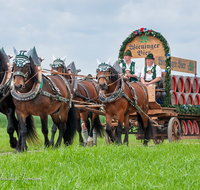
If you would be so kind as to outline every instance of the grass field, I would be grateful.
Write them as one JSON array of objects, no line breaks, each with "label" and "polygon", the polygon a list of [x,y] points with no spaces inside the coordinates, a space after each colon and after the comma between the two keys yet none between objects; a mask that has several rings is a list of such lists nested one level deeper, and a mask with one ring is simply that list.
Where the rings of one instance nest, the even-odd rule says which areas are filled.
[{"label": "grass field", "polygon": [[[43,137],[40,126],[40,120],[35,116],[35,121],[41,141],[35,145],[28,145],[30,151],[23,153],[12,154],[14,153],[7,153],[13,151],[9,146],[9,142],[8,135],[6,131],[7,122],[5,117],[0,114],[0,149],[1,155],[0,176],[0,189],[171,189],[199,189],[200,185],[200,140],[183,140],[178,143],[170,143],[166,140],[161,144],[155,146],[151,141],[149,147],[143,147],[141,141],[137,141],[133,135],[129,135],[129,146],[106,145],[105,140],[98,138],[98,147],[80,147],[78,144],[78,136],[76,135],[73,145],[66,148],[62,145],[59,149],[45,149],[43,145]],[[52,122],[49,118],[49,126],[52,126]]]}]

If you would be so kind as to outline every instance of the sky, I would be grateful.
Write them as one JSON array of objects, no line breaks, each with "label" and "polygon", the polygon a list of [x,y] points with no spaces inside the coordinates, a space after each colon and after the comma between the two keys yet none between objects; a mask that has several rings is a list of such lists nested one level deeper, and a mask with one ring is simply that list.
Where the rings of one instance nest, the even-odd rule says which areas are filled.
[{"label": "sky", "polygon": [[0,31],[1,47],[4,47],[5,53],[14,55],[13,46],[18,50],[27,50],[35,46],[38,56],[43,57],[42,67],[46,69],[50,69],[50,65],[53,61],[53,55],[57,58],[64,58],[67,54],[66,65],[74,61],[77,69],[81,69],[81,74],[85,75],[89,74],[96,75],[97,64],[97,58],[101,62],[106,62],[110,57],[112,65],[118,58],[119,51],[123,41],[135,30],[142,27],[153,30],[162,34],[168,42],[170,47],[172,56],[197,61],[198,76],[200,76],[200,42],[200,0],[150,0],[129,1],[121,0],[102,0],[100,1],[92,0],[14,0],[0,0]]}]

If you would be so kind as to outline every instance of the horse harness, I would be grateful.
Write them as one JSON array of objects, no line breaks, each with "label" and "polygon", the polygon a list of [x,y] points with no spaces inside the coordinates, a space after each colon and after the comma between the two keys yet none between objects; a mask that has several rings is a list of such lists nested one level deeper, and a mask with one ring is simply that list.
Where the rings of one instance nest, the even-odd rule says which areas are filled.
[{"label": "horse harness", "polygon": [[[100,101],[103,101],[101,102],[106,103],[116,101],[116,100],[122,98],[120,97],[124,97],[128,102],[129,100],[130,106],[126,113],[125,112],[125,117],[128,114],[131,109],[132,106],[136,108],[139,113],[142,112],[143,112],[139,106],[137,104],[137,98],[135,89],[130,85],[131,84],[126,83],[130,89],[130,92],[134,100],[132,100],[128,97],[124,91],[123,80],[123,79],[121,76],[120,83],[122,85],[119,85],[118,89],[113,92],[111,96],[107,97],[100,95],[99,94]],[[139,82],[135,81],[131,82],[134,83],[136,83],[140,85],[142,88],[145,94],[146,102],[147,102],[146,107],[144,111],[145,112],[147,111],[148,107],[148,99],[146,91],[143,86]],[[101,76],[98,78],[102,77],[104,76]],[[133,91],[133,95],[132,93]]]},{"label": "horse harness", "polygon": [[67,103],[69,102],[69,106],[71,109],[71,104],[73,96],[73,95],[70,88],[68,81],[61,75],[60,76],[59,74],[55,76],[59,76],[64,82],[70,94],[70,98],[69,99],[62,97],[62,95],[56,85],[50,77],[43,75],[44,77],[47,81],[51,88],[54,93],[54,95],[46,91],[42,90],[42,87],[39,91],[39,94],[43,95],[52,99],[53,100],[50,105],[49,108],[50,108],[54,101],[58,101],[62,102]]},{"label": "horse harness", "polygon": [[[30,92],[26,93],[17,93],[17,91],[13,88],[11,91],[12,96],[16,99],[21,101],[25,101],[30,100],[35,98],[40,94],[50,98],[53,99],[53,100],[50,105],[51,108],[51,106],[54,101],[58,101],[62,102],[67,103],[69,102],[69,106],[71,109],[71,104],[73,96],[71,92],[70,86],[69,85],[67,81],[63,76],[59,75],[56,76],[58,76],[63,80],[67,88],[70,93],[70,97],[69,99],[62,97],[62,95],[56,85],[50,77],[43,75],[42,76],[41,83],[36,84],[35,88],[33,88]],[[43,82],[43,76],[48,83],[52,90],[54,94],[52,94],[46,91],[42,90]]]},{"label": "horse harness", "polygon": [[83,88],[87,95],[87,97],[86,97],[81,94],[76,90],[75,92],[75,96],[78,97],[79,97],[88,102],[91,102],[96,103],[94,100],[90,99],[90,97],[88,91],[83,84],[79,83],[82,81],[87,80],[93,83],[94,86],[96,90],[96,91],[98,95],[98,88],[94,81],[91,79],[86,78],[84,79],[80,81],[79,81],[78,85],[79,85]]}]

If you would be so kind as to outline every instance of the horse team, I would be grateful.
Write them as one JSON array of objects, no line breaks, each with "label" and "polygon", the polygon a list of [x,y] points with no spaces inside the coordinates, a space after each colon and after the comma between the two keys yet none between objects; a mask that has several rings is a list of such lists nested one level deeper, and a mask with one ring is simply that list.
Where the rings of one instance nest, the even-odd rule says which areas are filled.
[{"label": "horse team", "polygon": [[[78,71],[76,69],[74,63],[70,64],[67,68],[65,65],[65,58],[61,59],[54,59],[50,75],[46,75],[42,74],[41,64],[42,60],[37,54],[35,47],[27,51],[18,51],[14,48],[15,55],[13,62],[12,71],[9,62],[9,57],[2,48],[0,52],[0,111],[7,116],[8,122],[7,131],[10,138],[10,145],[17,152],[25,151],[27,147],[26,141],[30,141],[35,142],[38,138],[32,115],[40,117],[45,146],[54,146],[54,135],[58,128],[59,134],[55,147],[59,147],[63,138],[65,146],[72,144],[75,133],[78,131],[80,144],[84,144],[81,132],[81,118],[85,123],[91,138],[94,129],[101,137],[104,133],[104,128],[100,122],[99,115],[87,112],[81,109],[75,108],[75,104],[82,102],[98,104],[104,104],[104,108],[106,115],[106,131],[112,141],[119,144],[122,143],[121,137],[124,123],[125,134],[124,143],[128,143],[129,114],[137,111],[138,121],[145,134],[144,144],[147,144],[149,139],[154,136],[154,131],[150,121],[146,114],[148,110],[148,95],[146,87],[139,82],[134,82],[130,83],[126,82],[117,70],[108,63],[100,63],[97,69],[97,82],[91,77],[86,77],[78,81],[76,79]],[[50,115],[53,121],[52,133],[51,140],[48,139],[48,115]],[[111,124],[114,116],[116,116],[118,121],[118,126],[113,128]],[[18,141],[13,135],[14,131],[17,131]],[[91,129],[90,126],[89,117],[91,120]],[[15,112],[17,116],[15,119]]]}]

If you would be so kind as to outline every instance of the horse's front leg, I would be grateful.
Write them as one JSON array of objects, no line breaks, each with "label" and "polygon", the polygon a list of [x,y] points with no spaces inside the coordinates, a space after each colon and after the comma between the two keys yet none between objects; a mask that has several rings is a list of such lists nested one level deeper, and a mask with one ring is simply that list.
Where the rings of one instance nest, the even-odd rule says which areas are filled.
[{"label": "horse's front leg", "polygon": [[18,136],[18,122],[16,118],[15,119],[15,115],[14,108],[9,108],[7,112],[8,125],[7,126],[7,133],[9,134],[10,140],[10,144],[11,148],[16,148],[18,143],[16,138],[13,136],[15,130],[17,133]]},{"label": "horse's front leg", "polygon": [[17,116],[19,121],[19,142],[17,148],[16,147],[15,152],[19,151],[20,152],[22,151],[23,153],[26,149],[27,151],[26,138],[27,131],[26,124],[26,117],[23,116],[18,113],[17,112]]},{"label": "horse's front leg", "polygon": [[48,137],[48,127],[47,123],[48,119],[48,115],[42,115],[44,116],[40,116],[42,127],[42,132],[44,136],[45,143],[44,143],[47,148],[50,144]]},{"label": "horse's front leg", "polygon": [[116,138],[113,134],[111,128],[112,120],[112,116],[111,116],[107,114],[106,115],[106,132],[110,138],[112,142],[116,141]]}]

